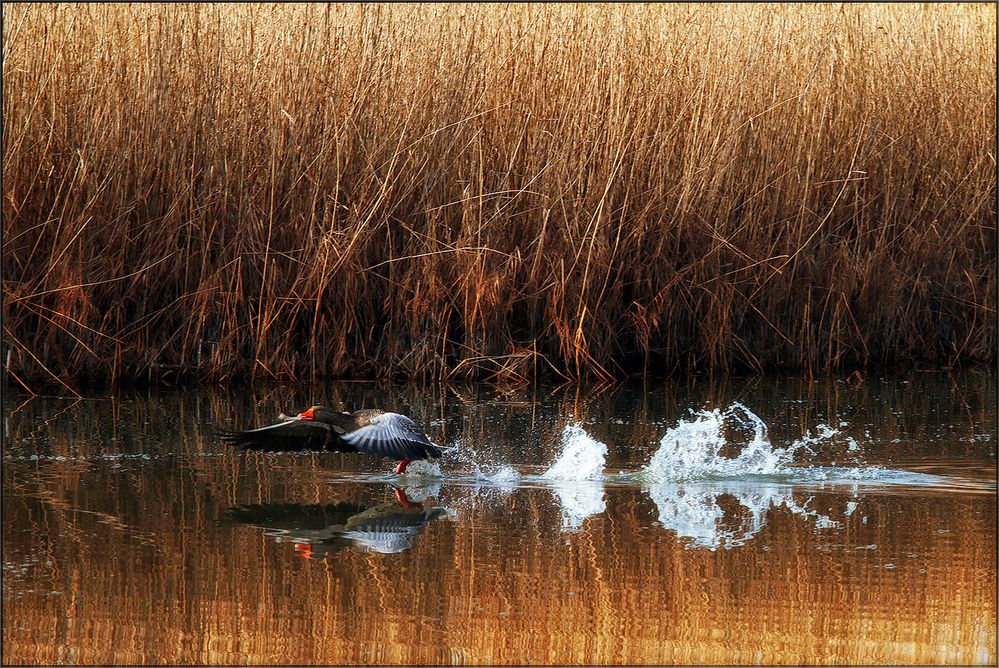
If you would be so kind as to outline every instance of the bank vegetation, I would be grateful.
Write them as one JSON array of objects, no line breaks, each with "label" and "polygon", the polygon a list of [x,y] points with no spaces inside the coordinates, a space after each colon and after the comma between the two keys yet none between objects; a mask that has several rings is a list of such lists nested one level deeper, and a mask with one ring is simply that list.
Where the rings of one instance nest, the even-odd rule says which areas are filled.
[{"label": "bank vegetation", "polygon": [[237,5],[5,4],[3,16],[3,362],[11,383],[33,389],[46,380],[74,388],[85,382],[392,377],[504,380],[673,374],[691,370],[817,370],[916,364],[937,367],[994,361],[996,345],[996,8],[990,4],[778,5]]}]

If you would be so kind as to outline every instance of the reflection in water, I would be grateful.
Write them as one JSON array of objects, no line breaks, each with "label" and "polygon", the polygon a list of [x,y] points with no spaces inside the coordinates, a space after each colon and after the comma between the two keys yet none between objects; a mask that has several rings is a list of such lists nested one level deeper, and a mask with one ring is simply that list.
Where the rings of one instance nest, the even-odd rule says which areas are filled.
[{"label": "reflection in water", "polygon": [[[657,507],[659,521],[664,528],[671,530],[678,536],[693,539],[686,546],[693,548],[706,548],[712,550],[722,547],[728,549],[741,546],[758,534],[765,525],[768,512],[773,508],[783,507],[799,517],[812,519],[815,529],[839,528],[839,523],[822,514],[808,510],[794,501],[792,488],[788,486],[774,486],[752,487],[728,485],[720,487],[712,486],[707,488],[688,484],[659,483],[649,486],[646,490]],[[725,508],[731,508],[733,503],[738,507],[735,511],[726,513]]]},{"label": "reflection in water", "polygon": [[354,546],[366,551],[388,554],[401,552],[412,547],[413,543],[432,521],[450,514],[448,509],[440,507],[424,508],[425,504],[409,500],[404,489],[395,489],[396,499],[368,507],[352,503],[342,503],[323,505],[305,505],[289,503],[275,503],[243,505],[228,509],[225,516],[228,522],[253,526],[265,530],[265,534],[274,538],[279,542],[293,542],[298,555],[313,558],[323,558],[328,553],[346,546]]},{"label": "reflection in water", "polygon": [[589,481],[572,482],[568,481],[555,481],[552,486],[561,507],[562,527],[567,530],[575,530],[580,528],[584,520],[592,516],[604,512],[606,507],[605,502],[603,484],[599,482]]},{"label": "reflection in water", "polygon": [[[996,663],[995,385],[990,376],[916,376],[882,382],[727,381],[646,391],[627,387],[581,390],[392,388],[353,383],[312,390],[247,388],[242,395],[167,393],[76,402],[45,398],[3,405],[3,657],[5,663],[218,664],[552,664]],[[404,479],[386,475],[381,464],[351,455],[238,455],[216,443],[208,426],[221,420],[251,423],[288,405],[388,406],[418,418],[435,442],[462,445],[458,452]],[[792,459],[767,469],[765,456],[796,445]],[[425,513],[438,507],[454,510],[453,521],[432,521]],[[751,467],[725,471],[752,446]],[[306,560],[280,539],[309,546]],[[387,484],[404,484],[405,504]],[[393,518],[410,516],[412,533]],[[738,407],[750,407],[766,430]]]}]

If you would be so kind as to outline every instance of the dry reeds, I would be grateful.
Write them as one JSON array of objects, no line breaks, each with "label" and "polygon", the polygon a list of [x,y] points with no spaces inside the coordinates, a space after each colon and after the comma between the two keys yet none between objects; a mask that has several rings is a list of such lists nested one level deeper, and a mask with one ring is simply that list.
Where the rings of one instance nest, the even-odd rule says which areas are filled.
[{"label": "dry reeds", "polygon": [[523,380],[545,374],[607,378],[691,369],[840,368],[853,365],[993,361],[996,348],[995,5],[390,5],[11,5],[3,5],[3,271],[5,367],[22,385],[47,375],[65,382],[190,376],[215,379],[392,376]]}]

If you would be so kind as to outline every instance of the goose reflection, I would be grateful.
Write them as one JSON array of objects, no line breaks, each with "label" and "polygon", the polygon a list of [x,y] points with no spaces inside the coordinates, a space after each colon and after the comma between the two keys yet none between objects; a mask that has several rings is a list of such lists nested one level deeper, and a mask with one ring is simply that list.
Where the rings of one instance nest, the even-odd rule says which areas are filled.
[{"label": "goose reflection", "polygon": [[430,523],[439,518],[452,515],[452,511],[442,507],[425,507],[424,503],[411,501],[405,489],[394,487],[395,499],[376,505],[363,505],[355,503],[317,504],[271,503],[234,506],[225,512],[224,521],[229,524],[252,526],[263,530],[278,542],[292,542],[298,555],[308,558],[319,559],[342,548],[351,547],[364,551],[388,554],[398,553],[409,549]]}]

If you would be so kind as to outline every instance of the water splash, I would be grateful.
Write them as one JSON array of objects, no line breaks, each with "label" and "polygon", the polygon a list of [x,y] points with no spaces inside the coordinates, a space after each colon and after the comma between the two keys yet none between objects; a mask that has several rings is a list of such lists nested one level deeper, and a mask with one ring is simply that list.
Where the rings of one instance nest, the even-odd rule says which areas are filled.
[{"label": "water splash", "polygon": [[424,477],[439,478],[443,476],[441,468],[439,463],[428,460],[417,460],[409,463],[402,477]]},{"label": "water splash", "polygon": [[[682,420],[662,437],[659,448],[639,476],[648,481],[676,481],[750,474],[762,475],[783,473],[799,451],[813,452],[812,447],[839,432],[822,424],[816,437],[808,435],[785,448],[776,447],[769,440],[767,427],[763,420],[742,404],[734,403],[725,410],[699,411],[692,420]],[[733,444],[726,435],[733,432],[743,436],[739,452],[734,458],[723,455],[723,449]]]},{"label": "water splash", "polygon": [[473,480],[496,484],[501,487],[513,487],[522,475],[507,463],[490,461],[487,457],[479,454],[473,447],[463,444],[446,455],[446,460],[449,464],[453,463],[461,467],[471,469]]},{"label": "water splash", "polygon": [[556,461],[541,477],[548,480],[598,480],[602,478],[607,450],[606,445],[594,439],[577,423],[565,427],[562,434],[561,445],[562,451]]},{"label": "water splash", "polygon": [[[792,448],[796,449],[802,449],[812,455],[816,454],[812,446],[827,443],[834,437],[840,433],[837,429],[831,427],[825,424],[820,424],[816,426],[816,434],[812,435],[808,430],[802,438],[792,444]],[[850,451],[855,451],[860,448],[852,437],[847,439],[847,446]],[[846,426],[846,423],[841,423],[841,426]]]},{"label": "water splash", "polygon": [[513,484],[520,479],[520,474],[510,466],[506,465],[501,465],[496,468],[493,473],[489,474],[484,473],[481,469],[476,470],[479,476],[489,481],[500,485],[509,484]]}]

